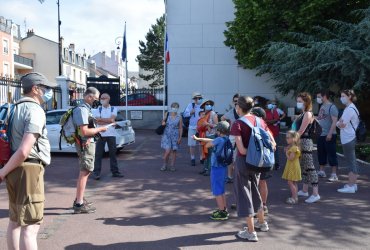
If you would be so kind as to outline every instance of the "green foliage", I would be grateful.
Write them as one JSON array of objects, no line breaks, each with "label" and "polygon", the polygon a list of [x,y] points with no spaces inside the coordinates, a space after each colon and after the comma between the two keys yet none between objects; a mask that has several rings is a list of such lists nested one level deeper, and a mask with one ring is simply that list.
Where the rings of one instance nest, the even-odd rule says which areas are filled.
[{"label": "green foliage", "polygon": [[334,20],[327,21],[327,27],[318,26],[313,29],[315,35],[308,35],[301,33],[290,33],[289,37],[297,42],[271,42],[262,49],[266,63],[257,68],[260,75],[262,74],[269,73],[272,79],[278,83],[274,87],[280,92],[285,95],[292,91],[295,93],[303,91],[308,91],[313,93],[321,89],[330,89],[337,91],[344,89],[353,88],[363,96],[369,93],[370,79],[370,7],[369,9],[355,12],[361,21],[353,23]]},{"label": "green foliage", "polygon": [[231,48],[236,50],[236,57],[240,64],[247,68],[255,68],[263,63],[263,55],[260,49],[267,43],[272,41],[277,42],[286,40],[285,36],[286,32],[299,32],[310,33],[314,32],[313,27],[318,25],[322,25],[326,20],[334,19],[350,21],[349,13],[353,10],[362,8],[366,8],[370,5],[370,0],[267,0],[233,0],[236,9],[235,16],[235,20],[226,24],[228,28],[224,33],[226,38],[225,44]]},{"label": "green foliage", "polygon": [[154,80],[151,86],[153,87],[163,85],[164,77],[164,70],[163,66],[164,58],[164,47],[165,25],[165,19],[164,15],[156,20],[156,24],[152,25],[150,30],[146,35],[146,42],[139,41],[140,47],[139,45],[140,54],[136,59],[140,67],[150,73],[145,75],[140,73],[140,77],[147,81]]}]

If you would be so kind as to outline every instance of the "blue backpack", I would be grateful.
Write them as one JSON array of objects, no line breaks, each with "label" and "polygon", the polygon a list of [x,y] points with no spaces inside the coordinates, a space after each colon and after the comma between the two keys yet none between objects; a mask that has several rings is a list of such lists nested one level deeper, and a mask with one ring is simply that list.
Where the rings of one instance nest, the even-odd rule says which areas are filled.
[{"label": "blue backpack", "polygon": [[219,163],[223,166],[227,166],[231,164],[233,161],[233,147],[228,137],[225,136],[224,138],[224,142],[220,149],[214,152],[216,156],[218,164]]},{"label": "blue backpack", "polygon": [[253,126],[249,120],[242,116],[239,120],[243,121],[246,124],[251,128],[251,134],[247,150],[246,163],[248,168],[257,172],[267,172],[271,170],[274,166],[275,162],[274,153],[272,142],[269,134],[266,130],[262,128],[260,122],[260,118],[256,117],[256,126]]}]

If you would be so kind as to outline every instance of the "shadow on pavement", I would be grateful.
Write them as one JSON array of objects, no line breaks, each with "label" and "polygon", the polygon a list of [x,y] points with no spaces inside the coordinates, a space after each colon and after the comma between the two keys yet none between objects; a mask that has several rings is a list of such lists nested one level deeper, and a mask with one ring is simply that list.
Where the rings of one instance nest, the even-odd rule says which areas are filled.
[{"label": "shadow on pavement", "polygon": [[7,209],[0,209],[0,219],[4,218],[8,218],[9,216],[9,210]]},{"label": "shadow on pavement", "polygon": [[[191,235],[176,237],[166,239],[151,241],[131,242],[127,242],[104,245],[99,246],[88,243],[81,243],[65,247],[65,250],[90,250],[111,249],[109,250],[118,249],[141,249],[139,250],[148,249],[159,249],[163,250],[170,249],[179,249],[185,247],[196,247],[225,244],[226,243],[235,242],[236,240],[234,236],[235,232],[226,232],[222,233],[213,233],[207,234]],[[229,238],[227,239],[221,239],[223,238]]]}]

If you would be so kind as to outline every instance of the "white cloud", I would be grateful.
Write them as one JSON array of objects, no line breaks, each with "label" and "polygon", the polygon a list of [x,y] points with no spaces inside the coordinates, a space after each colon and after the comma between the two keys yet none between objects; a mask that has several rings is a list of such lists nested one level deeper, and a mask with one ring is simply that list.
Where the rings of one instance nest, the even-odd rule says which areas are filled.
[{"label": "white cloud", "polygon": [[[88,54],[98,53],[100,51],[110,51],[116,49],[115,38],[123,35],[124,26],[124,22],[127,21],[127,38],[129,69],[131,71],[137,71],[138,67],[135,59],[138,53],[139,40],[143,40],[151,25],[155,23],[156,18],[160,17],[164,12],[164,0],[81,0],[77,1],[67,0],[60,0],[61,28],[61,34],[64,38],[65,43],[75,43],[77,49],[80,53],[85,49]],[[0,15],[12,20],[16,23],[21,25],[23,34],[24,34],[24,20],[26,19],[28,29],[32,28],[36,34],[57,42],[57,6],[55,0],[47,0],[41,5],[38,0],[0,0]]]}]

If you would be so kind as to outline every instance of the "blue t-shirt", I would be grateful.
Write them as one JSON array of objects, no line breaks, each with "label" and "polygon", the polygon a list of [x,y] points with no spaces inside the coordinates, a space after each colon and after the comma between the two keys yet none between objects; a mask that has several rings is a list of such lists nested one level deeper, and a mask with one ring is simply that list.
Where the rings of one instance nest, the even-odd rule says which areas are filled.
[{"label": "blue t-shirt", "polygon": [[226,141],[227,137],[218,137],[214,139],[212,143],[214,145],[212,154],[211,159],[211,166],[214,167],[226,167],[226,165],[224,165],[218,162],[216,154],[220,153],[223,148],[224,144]]}]

